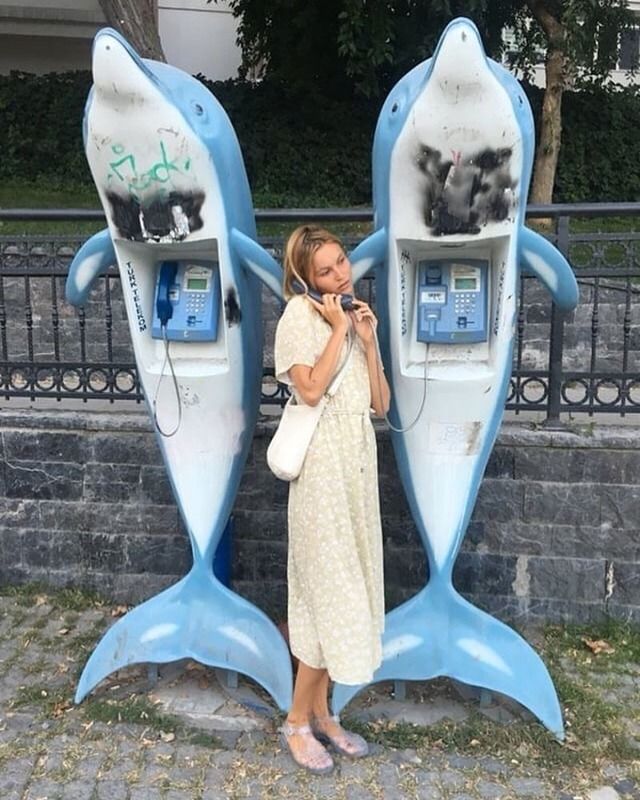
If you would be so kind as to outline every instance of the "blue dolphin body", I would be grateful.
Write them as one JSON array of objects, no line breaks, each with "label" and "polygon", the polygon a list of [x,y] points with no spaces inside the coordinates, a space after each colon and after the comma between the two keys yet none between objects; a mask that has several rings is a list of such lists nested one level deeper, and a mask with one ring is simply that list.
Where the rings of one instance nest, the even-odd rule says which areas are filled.
[{"label": "blue dolphin body", "polygon": [[[233,504],[251,442],[259,408],[262,373],[262,325],[260,309],[261,280],[281,296],[281,271],[275,261],[255,242],[256,229],[248,182],[235,132],[221,105],[199,81],[168,65],[141,59],[117,32],[105,28],[96,35],[93,51],[93,85],[85,109],[84,134],[86,154],[108,221],[108,228],[84,244],[71,264],[66,287],[67,298],[74,304],[83,304],[95,279],[114,263],[118,263],[138,370],[147,401],[157,394],[158,423],[165,432],[176,426],[180,396],[181,420],[174,435],[157,437],[192,547],[193,567],[182,580],[129,612],[109,629],[87,662],[76,690],[77,703],[106,675],[133,662],[161,663],[190,656],[200,662],[247,674],[267,689],[283,710],[290,706],[292,686],[290,654],[281,633],[262,611],[221,584],[212,573],[213,558]],[[151,337],[155,291],[160,262],[192,260],[214,264],[223,303],[216,341],[170,342],[177,385],[163,376],[164,343]]]},{"label": "blue dolphin body", "polygon": [[[432,58],[418,65],[394,86],[380,113],[373,148],[374,233],[351,254],[355,281],[376,265],[376,286],[382,350],[392,385],[392,422],[405,431],[391,433],[399,472],[428,559],[430,576],[428,584],[416,595],[387,615],[383,643],[383,661],[373,680],[433,678],[442,675],[508,695],[527,707],[558,737],[563,737],[563,721],[556,693],[543,662],[526,641],[507,626],[464,600],[452,586],[452,571],[502,417],[511,374],[519,266],[539,276],[562,310],[576,306],[578,294],[574,273],[562,255],[542,237],[523,226],[534,151],[534,120],[526,97],[513,75],[487,57],[475,25],[462,17],[448,24]],[[487,340],[473,343],[422,343],[417,340],[418,261],[481,259],[488,264]],[[334,710],[340,710],[361,687],[337,686],[333,693]],[[423,412],[419,413],[424,391],[427,397]]]}]

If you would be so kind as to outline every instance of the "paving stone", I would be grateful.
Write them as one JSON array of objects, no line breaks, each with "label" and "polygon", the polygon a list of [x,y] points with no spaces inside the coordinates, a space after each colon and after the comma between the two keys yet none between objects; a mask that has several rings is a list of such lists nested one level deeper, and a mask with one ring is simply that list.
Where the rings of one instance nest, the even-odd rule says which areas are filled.
[{"label": "paving stone", "polygon": [[207,786],[204,790],[202,796],[202,800],[228,800],[229,796],[223,789],[221,786]]},{"label": "paving stone", "polygon": [[108,780],[104,781],[97,781],[95,789],[96,787],[97,800],[127,800],[128,796],[128,785],[123,781],[113,780]]},{"label": "paving stone", "polygon": [[625,779],[614,783],[613,788],[620,794],[624,795],[633,793],[637,789],[637,785],[634,780],[629,779]]},{"label": "paving stone", "polygon": [[393,797],[396,792],[400,774],[397,766],[389,763],[382,763],[378,769],[378,781],[381,790],[384,796]]},{"label": "paving stone", "polygon": [[373,796],[371,792],[366,787],[359,785],[348,785],[345,790],[345,794],[346,800],[372,800]]},{"label": "paving stone", "polygon": [[417,770],[414,774],[416,785],[416,796],[417,800],[438,800],[443,796],[438,783],[439,777],[439,773],[431,771]]},{"label": "paving stone", "polygon": [[332,800],[335,798],[336,794],[335,778],[333,774],[326,776],[314,776],[309,784],[312,796],[316,800],[321,800],[325,798]]},{"label": "paving stone", "polygon": [[456,769],[472,769],[478,764],[478,760],[472,757],[456,755],[448,757],[448,763],[451,768]]},{"label": "paving stone", "polygon": [[42,800],[44,797],[47,800],[63,800],[62,787],[55,782],[48,780],[36,780],[29,785],[24,796],[24,800]]},{"label": "paving stone", "polygon": [[354,760],[340,759],[336,761],[340,776],[346,780],[361,781],[366,778],[368,770],[366,763],[361,760]]},{"label": "paving stone", "polygon": [[103,766],[101,770],[102,777],[113,781],[118,780],[126,780],[129,775],[137,771],[139,767],[137,762],[129,758],[118,759],[117,758],[114,763],[109,766]]},{"label": "paving stone", "polygon": [[478,762],[479,766],[486,772],[497,775],[505,775],[512,771],[511,767],[498,759],[489,756],[479,759]]},{"label": "paving stone", "polygon": [[457,772],[451,771],[445,771],[440,773],[439,780],[442,787],[448,790],[454,790],[463,788],[465,784],[465,780],[464,776]]},{"label": "paving stone", "polygon": [[480,781],[475,788],[482,798],[486,798],[488,800],[499,800],[499,798],[505,797],[509,792],[509,790],[503,786],[495,783],[484,781]]},{"label": "paving stone", "polygon": [[0,797],[3,798],[12,792],[21,795],[30,777],[34,767],[33,761],[29,759],[19,758],[10,760],[4,765],[0,774]]},{"label": "paving stone", "polygon": [[602,773],[604,777],[617,780],[621,780],[627,778],[627,771],[625,767],[621,765],[617,764],[607,764],[602,769]]},{"label": "paving stone", "polygon": [[404,750],[394,752],[391,757],[392,762],[398,764],[414,764],[418,765],[422,763],[422,759],[418,755],[414,749],[409,748]]},{"label": "paving stone", "polygon": [[546,790],[545,786],[539,779],[526,777],[527,778],[520,778],[516,777],[511,779],[510,783],[515,792],[518,797],[542,797]]},{"label": "paving stone", "polygon": [[614,788],[610,786],[602,786],[590,791],[587,795],[587,800],[619,800],[620,796]]},{"label": "paving stone", "polygon": [[162,794],[159,789],[147,787],[133,787],[130,791],[130,800],[162,800]]},{"label": "paving stone", "polygon": [[95,785],[93,780],[75,780],[64,785],[63,794],[64,792],[64,800],[92,800],[94,793]]}]

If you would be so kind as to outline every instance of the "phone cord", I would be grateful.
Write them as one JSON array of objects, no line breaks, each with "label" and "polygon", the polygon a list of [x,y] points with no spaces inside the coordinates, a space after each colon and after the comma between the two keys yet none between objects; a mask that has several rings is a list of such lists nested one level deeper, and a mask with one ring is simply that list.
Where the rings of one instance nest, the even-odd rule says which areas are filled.
[{"label": "phone cord", "polygon": [[[165,356],[153,400],[153,415],[155,427],[162,436],[166,438],[170,438],[176,434],[181,424],[182,414],[182,406],[177,379],[175,373],[172,360],[169,354],[169,343],[166,336],[166,325],[162,325],[162,331],[165,350]],[[158,420],[157,411],[157,400],[162,379],[165,373],[165,368],[168,360],[178,403],[178,420],[176,426],[173,431],[169,432],[163,431]]]},{"label": "phone cord", "polygon": [[[408,427],[401,428],[395,427],[390,420],[386,411],[384,415],[384,419],[391,430],[397,433],[405,433],[411,430],[418,422],[423,412],[425,406],[427,391],[427,377],[428,367],[426,347],[425,345],[425,357],[423,383],[423,391],[421,403],[417,415]],[[382,360],[378,339],[375,327],[371,321],[369,321],[372,329],[376,346],[377,356],[377,361],[378,383],[381,384],[381,376],[380,367]]]}]

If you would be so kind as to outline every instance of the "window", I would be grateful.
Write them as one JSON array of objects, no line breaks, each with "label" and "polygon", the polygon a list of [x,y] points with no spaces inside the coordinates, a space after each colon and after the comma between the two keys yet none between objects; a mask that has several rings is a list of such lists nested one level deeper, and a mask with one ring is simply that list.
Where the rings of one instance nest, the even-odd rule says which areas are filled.
[{"label": "window", "polygon": [[619,69],[628,70],[637,69],[639,65],[640,39],[640,27],[623,32],[620,39],[619,58],[618,64]]}]

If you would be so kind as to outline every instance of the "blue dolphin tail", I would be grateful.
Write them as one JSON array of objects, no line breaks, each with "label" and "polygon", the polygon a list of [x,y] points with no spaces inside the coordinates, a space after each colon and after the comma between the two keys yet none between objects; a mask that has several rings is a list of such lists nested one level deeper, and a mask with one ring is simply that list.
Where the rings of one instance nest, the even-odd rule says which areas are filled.
[{"label": "blue dolphin tail", "polygon": [[[387,615],[383,640],[383,662],[374,675],[373,682],[396,679],[425,680],[440,676],[446,676],[468,684],[499,692],[514,699],[531,711],[559,739],[565,738],[560,704],[550,676],[542,660],[529,644],[508,626],[469,603],[456,592],[450,584],[445,585],[436,578],[420,592]],[[364,686],[335,685],[332,701],[334,713],[338,713]]]},{"label": "blue dolphin tail", "polygon": [[104,229],[87,240],[78,251],[70,264],[65,289],[66,298],[73,305],[80,306],[85,303],[93,284],[98,277],[103,274],[113,265],[117,264],[117,259],[109,230]]},{"label": "blue dolphin tail", "polygon": [[291,706],[292,678],[291,657],[284,639],[276,627],[262,611],[221,584],[212,573],[207,573],[202,563],[196,563],[189,573],[179,582],[133,609],[115,623],[101,639],[84,668],[76,690],[75,702],[79,703],[100,681],[116,670],[135,663],[163,663],[190,657],[203,664],[232,670],[249,676],[266,689],[282,711]]}]

